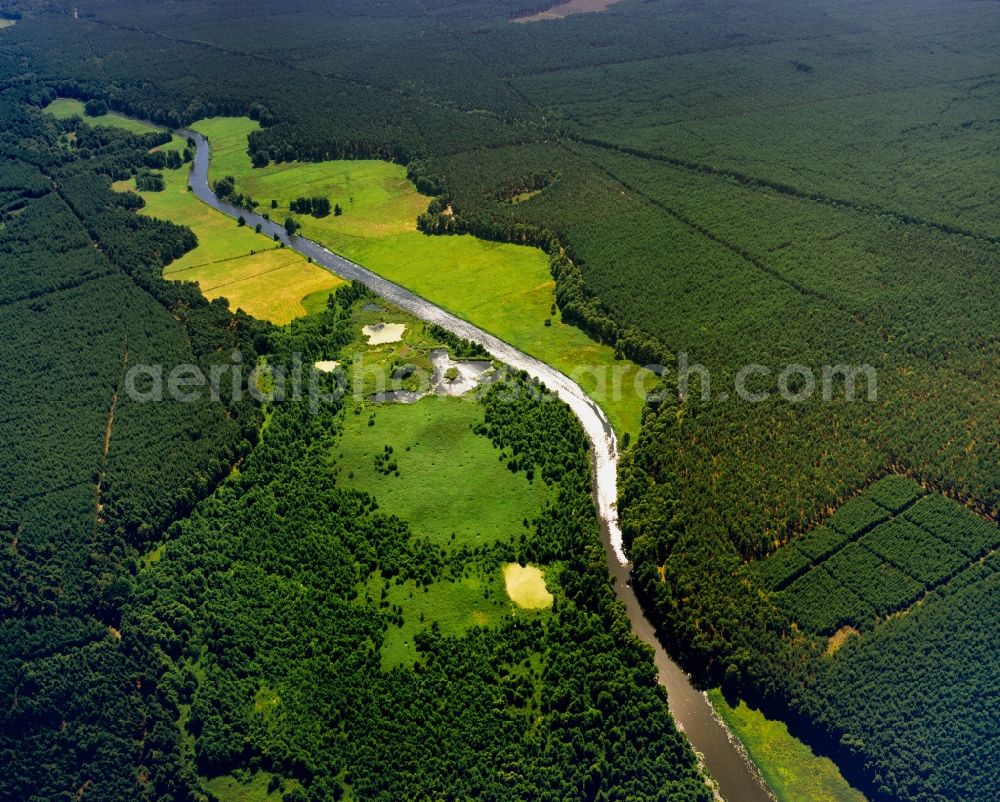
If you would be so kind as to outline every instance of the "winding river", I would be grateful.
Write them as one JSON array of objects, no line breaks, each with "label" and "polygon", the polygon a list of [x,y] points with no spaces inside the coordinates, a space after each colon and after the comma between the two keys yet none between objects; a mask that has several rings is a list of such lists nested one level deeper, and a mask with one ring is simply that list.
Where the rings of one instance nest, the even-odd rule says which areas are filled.
[{"label": "winding river", "polygon": [[262,233],[273,237],[342,278],[360,282],[378,295],[419,319],[437,325],[484,348],[493,357],[541,381],[572,409],[584,428],[591,445],[595,482],[595,497],[609,569],[618,599],[625,605],[634,633],[653,649],[660,684],[666,689],[671,713],[697,751],[723,798],[731,802],[773,802],[773,798],[740,746],[716,718],[704,694],[698,691],[681,668],[670,658],[657,639],[654,628],[645,615],[630,584],[630,567],[624,549],[616,510],[618,449],[616,437],[602,409],[574,382],[554,368],[522,352],[502,340],[449,313],[425,299],[306,238],[287,235],[282,225],[217,198],[209,183],[210,146],[207,139],[196,131],[183,130],[176,132],[193,140],[197,146],[188,184],[196,196],[207,205],[237,220],[242,215],[250,226],[260,226]]}]

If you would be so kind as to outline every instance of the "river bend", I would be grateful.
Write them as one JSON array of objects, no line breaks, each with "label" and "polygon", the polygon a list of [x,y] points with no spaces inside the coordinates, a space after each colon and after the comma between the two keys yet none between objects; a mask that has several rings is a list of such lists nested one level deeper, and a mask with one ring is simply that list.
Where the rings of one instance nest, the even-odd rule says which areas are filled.
[{"label": "river bend", "polygon": [[232,218],[244,217],[249,226],[260,226],[260,230],[342,278],[364,284],[376,294],[419,319],[437,325],[458,336],[482,346],[492,357],[541,381],[572,409],[583,427],[590,443],[594,474],[594,493],[604,544],[617,598],[624,604],[635,635],[652,648],[660,684],[667,690],[670,712],[701,757],[722,796],[730,802],[773,802],[773,798],[740,746],[714,714],[706,696],[695,688],[687,674],[672,660],[661,645],[630,584],[630,567],[624,549],[616,508],[618,451],[616,436],[604,412],[575,382],[554,368],[404,288],[304,237],[287,234],[283,226],[254,212],[233,205],[215,196],[209,181],[210,143],[197,131],[183,130],[176,132],[194,141],[196,148],[189,179],[190,188],[201,201]]}]

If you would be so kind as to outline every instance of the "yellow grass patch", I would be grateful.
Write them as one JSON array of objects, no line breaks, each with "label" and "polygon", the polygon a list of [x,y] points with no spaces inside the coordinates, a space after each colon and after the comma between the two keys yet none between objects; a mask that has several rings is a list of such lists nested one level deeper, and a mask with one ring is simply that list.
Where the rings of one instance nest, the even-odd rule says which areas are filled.
[{"label": "yellow grass patch", "polygon": [[859,630],[851,626],[844,626],[832,635],[829,638],[826,651],[826,655],[832,655],[852,636],[860,636]]},{"label": "yellow grass patch", "polygon": [[509,596],[518,606],[528,609],[542,609],[552,607],[554,597],[547,589],[542,571],[537,567],[529,565],[524,567],[516,563],[507,563],[503,569],[506,590]]},{"label": "yellow grass patch", "polygon": [[[166,185],[164,192],[141,192],[147,204],[141,213],[189,226],[198,238],[198,247],[167,266],[164,271],[166,279],[195,281],[208,299],[226,297],[232,310],[240,309],[255,317],[282,324],[307,313],[302,300],[311,295],[324,296],[344,281],[289,249],[280,249],[269,237],[256,233],[250,226],[238,227],[231,219],[202,203],[187,190],[187,170],[162,170]],[[134,179],[115,183],[114,188],[120,191],[136,189]]]}]

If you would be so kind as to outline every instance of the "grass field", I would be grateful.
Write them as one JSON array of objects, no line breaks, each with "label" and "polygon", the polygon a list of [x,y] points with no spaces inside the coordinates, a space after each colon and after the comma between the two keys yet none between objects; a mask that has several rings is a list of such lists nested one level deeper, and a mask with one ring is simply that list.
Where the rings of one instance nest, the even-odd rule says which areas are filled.
[{"label": "grass field", "polygon": [[[258,124],[246,118],[211,118],[191,126],[210,139],[212,150],[212,179],[235,175],[239,191],[254,197],[276,219],[287,217],[289,202],[300,196],[323,196],[342,206],[345,214],[317,219],[307,215],[294,215],[303,225],[302,234],[414,291],[570,375],[603,407],[619,434],[638,432],[644,396],[635,389],[636,379],[647,375],[631,363],[615,360],[612,348],[598,344],[577,328],[560,322],[557,314],[553,317],[554,289],[546,255],[536,248],[483,241],[470,235],[430,237],[416,231],[416,217],[425,210],[430,200],[415,191],[402,166],[371,160],[273,164],[253,170],[246,152],[246,137]],[[277,209],[269,210],[272,199],[278,202]]]},{"label": "grass field", "polygon": [[104,126],[115,127],[141,134],[150,133],[159,129],[139,121],[111,112],[98,117],[90,117],[85,115],[83,102],[78,100],[66,98],[58,98],[45,108],[45,112],[58,119],[65,119],[75,116],[83,118],[87,124],[95,126]]},{"label": "grass field", "polygon": [[[324,269],[308,263],[305,258],[292,251],[277,249],[273,240],[245,227],[239,227],[227,217],[203,204],[187,191],[187,169],[161,171],[166,185],[163,192],[139,192],[147,203],[141,213],[191,227],[198,238],[198,247],[166,267],[164,275],[171,279],[196,281],[207,298],[225,297],[233,310],[240,308],[251,315],[280,324],[322,308],[330,291],[344,282]],[[86,118],[82,101],[59,98],[45,109],[56,118],[83,117],[88,124],[119,127],[137,134],[157,130],[141,122],[113,113]],[[184,150],[185,141],[177,136],[163,149]],[[136,191],[134,179],[115,183],[115,189]]]},{"label": "grass field", "polygon": [[506,618],[545,615],[551,606],[551,594],[548,604],[526,609],[512,601],[506,592],[501,570],[498,568],[487,574],[474,574],[455,581],[438,581],[422,587],[410,580],[401,584],[387,583],[378,573],[369,579],[365,591],[370,599],[376,602],[380,599],[383,587],[386,587],[386,600],[390,608],[399,606],[403,611],[402,626],[391,625],[387,631],[380,652],[382,667],[387,670],[395,666],[410,666],[419,658],[414,641],[415,635],[435,622],[444,636],[459,637],[473,627],[498,625]]},{"label": "grass field", "polygon": [[710,701],[731,731],[739,738],[753,762],[761,772],[780,802],[866,802],[866,798],[847,783],[834,763],[829,759],[816,756],[807,746],[790,734],[784,723],[767,719],[761,712],[750,709],[743,701],[735,708],[729,705],[720,691],[712,689],[709,693]]},{"label": "grass field", "polygon": [[[391,607],[397,605],[403,608],[403,626],[391,625],[387,630],[380,653],[383,668],[387,669],[400,665],[412,665],[418,658],[414,636],[435,622],[445,636],[460,636],[473,626],[489,626],[498,624],[510,606],[505,600],[502,587],[496,577],[469,576],[457,581],[443,581],[420,587],[410,580],[400,585],[391,584],[388,589],[387,601]],[[379,598],[381,578],[375,576],[369,584],[369,592],[374,600]]]},{"label": "grass field", "polygon": [[[198,247],[166,267],[163,273],[167,278],[197,282],[205,296],[211,299],[226,297],[232,309],[240,308],[249,314],[281,324],[322,307],[330,291],[344,282],[326,270],[311,264],[303,257],[291,250],[278,248],[272,240],[248,227],[238,227],[234,221],[200,202],[187,188],[187,169],[162,171],[166,186],[163,192],[140,192],[147,204],[141,213],[189,226],[199,239]],[[135,189],[135,180],[115,183],[116,190]],[[176,136],[169,147],[183,148],[184,141]]]},{"label": "grass field", "polygon": [[[483,419],[483,410],[476,402],[462,398],[428,397],[410,405],[389,404],[367,407],[358,414],[346,412],[344,433],[338,444],[336,459],[342,467],[341,479],[347,486],[372,493],[383,509],[409,522],[415,534],[438,544],[473,547],[508,539],[523,531],[523,519],[535,517],[546,500],[548,490],[542,482],[529,483],[523,474],[513,474],[498,458],[498,453],[488,439],[474,433],[472,427]],[[378,472],[375,464],[387,445],[392,447],[391,461],[398,465],[399,476]],[[369,425],[370,415],[374,415],[374,425]]]},{"label": "grass field", "polygon": [[[278,789],[269,792],[268,787],[271,776],[264,772],[257,772],[251,776],[247,782],[231,775],[225,775],[213,778],[205,781],[205,788],[221,802],[281,802],[284,793]],[[294,782],[285,782],[284,794],[299,786]]]},{"label": "grass field", "polygon": [[[344,363],[350,392],[357,399],[366,399],[378,392],[389,390],[428,391],[433,368],[431,353],[434,349],[445,347],[443,343],[428,332],[426,325],[391,305],[386,303],[376,305],[377,309],[355,309],[352,315],[352,322],[356,328],[357,336],[354,342],[339,354],[329,354],[330,358],[336,358]],[[398,341],[372,345],[368,344],[368,337],[362,333],[365,327],[379,323],[402,324],[404,328],[402,338]],[[416,369],[413,375],[403,379],[392,379],[393,367],[403,364],[411,365]]]}]

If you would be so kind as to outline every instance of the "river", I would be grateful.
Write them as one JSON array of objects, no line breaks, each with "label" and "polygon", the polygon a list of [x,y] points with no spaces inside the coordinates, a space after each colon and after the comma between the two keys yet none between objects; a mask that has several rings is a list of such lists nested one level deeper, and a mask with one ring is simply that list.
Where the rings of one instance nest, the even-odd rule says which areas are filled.
[{"label": "river", "polygon": [[288,235],[281,224],[217,198],[209,183],[210,146],[207,139],[198,132],[182,130],[176,133],[194,140],[196,147],[189,183],[194,194],[207,205],[235,219],[242,216],[251,227],[259,225],[262,233],[273,237],[342,278],[360,282],[378,295],[419,319],[437,325],[484,348],[493,357],[541,381],[572,409],[583,427],[590,442],[593,462],[595,502],[601,524],[602,537],[617,598],[624,604],[635,635],[653,648],[659,682],[667,691],[670,711],[702,759],[723,798],[731,802],[773,802],[773,797],[742,750],[714,714],[705,695],[697,690],[685,673],[663,649],[629,582],[630,567],[624,549],[616,508],[618,449],[615,434],[603,411],[576,383],[554,368],[522,352],[507,343],[440,308],[425,299],[306,238]]}]

